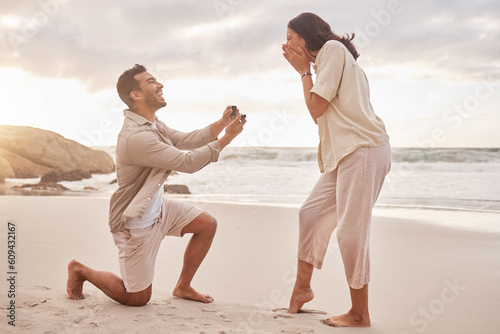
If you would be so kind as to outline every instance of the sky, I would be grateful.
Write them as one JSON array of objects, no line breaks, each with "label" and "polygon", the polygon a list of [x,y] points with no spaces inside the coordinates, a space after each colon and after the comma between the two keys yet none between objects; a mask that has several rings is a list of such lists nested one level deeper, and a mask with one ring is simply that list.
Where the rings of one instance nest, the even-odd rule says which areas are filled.
[{"label": "sky", "polygon": [[248,120],[244,132],[231,144],[238,146],[318,146],[318,129],[310,117],[303,101],[300,77],[282,56],[281,44],[285,42],[287,21],[303,12],[314,12],[329,23],[336,34],[355,33],[354,43],[361,55],[358,61],[369,79],[372,104],[377,115],[384,119],[393,147],[500,147],[500,1],[393,0],[309,1],[287,0],[147,0],[95,1],[73,0],[1,0],[0,5],[0,124],[31,126],[49,130],[89,146],[114,145],[123,121],[124,105],[118,97],[115,87],[118,76],[136,63],[143,64],[164,86],[164,96],[168,105],[157,112],[157,116],[169,126],[185,132],[201,128],[219,119],[227,105],[237,105]]}]

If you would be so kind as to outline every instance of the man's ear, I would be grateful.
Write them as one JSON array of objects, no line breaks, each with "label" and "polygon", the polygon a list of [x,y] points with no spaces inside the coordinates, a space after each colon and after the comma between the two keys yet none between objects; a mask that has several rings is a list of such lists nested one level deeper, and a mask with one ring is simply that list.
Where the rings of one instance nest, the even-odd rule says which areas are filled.
[{"label": "man's ear", "polygon": [[140,91],[137,90],[135,91],[130,92],[130,96],[133,101],[138,100],[142,98],[142,95]]}]

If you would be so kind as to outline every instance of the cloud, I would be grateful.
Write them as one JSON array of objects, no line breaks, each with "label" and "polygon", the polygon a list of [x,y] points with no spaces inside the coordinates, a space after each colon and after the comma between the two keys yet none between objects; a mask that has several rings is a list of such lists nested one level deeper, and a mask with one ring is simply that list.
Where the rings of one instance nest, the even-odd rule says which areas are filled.
[{"label": "cloud", "polygon": [[[427,68],[427,73],[435,71],[436,76],[450,76],[453,80],[474,81],[488,77],[492,77],[496,80],[500,80],[500,65],[498,61],[500,54],[500,45],[496,42],[500,36],[500,3],[492,1],[453,1],[406,1],[402,7],[400,14],[392,15],[387,26],[383,26],[384,17],[377,11],[371,13],[372,18],[371,22],[378,22],[380,27],[380,33],[372,38],[364,36],[368,41],[362,52],[368,59],[369,66],[375,66],[389,64]],[[359,30],[369,36],[371,26],[368,20]]]},{"label": "cloud", "polygon": [[[461,80],[482,78],[488,75],[500,78],[500,67],[497,60],[500,54],[500,45],[496,42],[500,36],[500,4],[494,1],[399,1],[399,13],[391,13],[389,4],[395,1],[378,1],[359,0],[354,3],[322,1],[276,1],[250,0],[170,1],[150,0],[141,2],[127,0],[118,2],[107,0],[92,3],[78,0],[41,0],[37,1],[5,1],[0,4],[0,12],[19,18],[21,23],[15,27],[4,27],[4,38],[0,48],[0,67],[16,67],[43,78],[73,78],[85,84],[90,92],[113,88],[117,78],[122,71],[137,62],[147,65],[151,70],[169,79],[191,78],[228,78],[279,69],[291,70],[282,57],[280,47],[284,41],[287,21],[304,11],[313,11],[328,21],[337,33],[356,31],[362,33],[354,40],[366,45],[359,50],[367,67],[393,65],[426,67],[428,71],[453,76]],[[383,12],[390,12],[389,22],[384,21]]]}]

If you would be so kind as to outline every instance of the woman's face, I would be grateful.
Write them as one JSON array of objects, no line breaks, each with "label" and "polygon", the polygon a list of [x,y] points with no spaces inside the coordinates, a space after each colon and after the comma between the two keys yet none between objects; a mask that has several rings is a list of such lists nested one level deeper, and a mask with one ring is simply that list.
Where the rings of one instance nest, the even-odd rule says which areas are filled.
[{"label": "woman's face", "polygon": [[292,29],[287,27],[287,34],[286,39],[287,37],[287,43],[286,43],[288,47],[297,52],[299,52],[298,46],[299,48],[299,46],[306,50],[305,43],[306,45],[305,40]]}]

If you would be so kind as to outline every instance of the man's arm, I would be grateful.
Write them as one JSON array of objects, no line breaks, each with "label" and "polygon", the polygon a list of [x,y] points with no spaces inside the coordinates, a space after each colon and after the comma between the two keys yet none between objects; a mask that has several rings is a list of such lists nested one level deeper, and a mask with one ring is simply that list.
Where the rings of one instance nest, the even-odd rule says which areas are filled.
[{"label": "man's arm", "polygon": [[188,151],[184,151],[172,145],[162,142],[153,131],[142,131],[133,135],[128,138],[126,147],[132,162],[140,166],[151,167],[173,170],[188,173],[193,173],[201,169],[211,162],[217,161],[220,151],[230,143],[238,134],[242,132],[246,120],[241,121],[241,115],[238,115],[226,128],[224,136],[217,141],[213,141],[199,148]]},{"label": "man's arm", "polygon": [[238,114],[226,127],[224,136],[220,139],[218,141],[221,150],[225,148],[231,141],[243,131],[243,127],[246,122],[246,119],[241,120],[241,114]]},{"label": "man's arm", "polygon": [[215,140],[211,133],[211,125],[206,127],[202,129],[192,131],[187,133],[170,128],[165,125],[166,131],[169,138],[172,142],[175,147],[182,150],[189,150],[199,148]]},{"label": "man's arm", "polygon": [[231,121],[232,106],[228,106],[223,113],[223,115],[220,120],[211,124],[211,131],[212,137],[215,141],[216,140],[221,132],[226,128]]},{"label": "man's arm", "polygon": [[193,131],[188,133],[182,132],[165,126],[167,130],[169,137],[177,148],[184,150],[196,149],[218,139],[219,134],[221,133],[232,120],[231,116],[232,110],[231,106],[228,106],[225,110],[221,119],[202,129]]},{"label": "man's arm", "polygon": [[189,151],[184,151],[163,142],[152,132],[144,131],[130,136],[127,142],[127,150],[133,163],[140,166],[157,168],[173,170],[188,173],[193,173],[199,170],[211,162],[217,161],[220,151],[220,144],[216,141],[196,149]]}]

